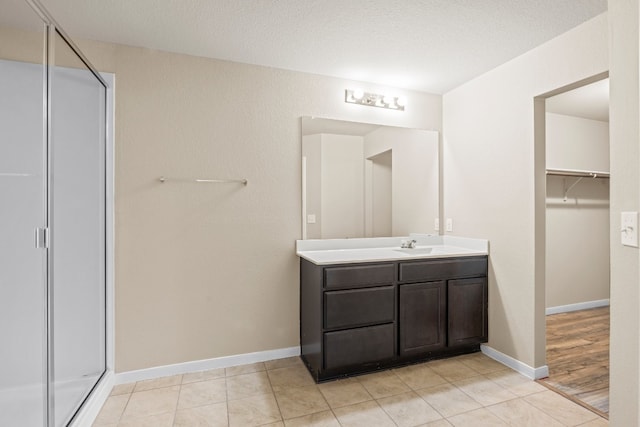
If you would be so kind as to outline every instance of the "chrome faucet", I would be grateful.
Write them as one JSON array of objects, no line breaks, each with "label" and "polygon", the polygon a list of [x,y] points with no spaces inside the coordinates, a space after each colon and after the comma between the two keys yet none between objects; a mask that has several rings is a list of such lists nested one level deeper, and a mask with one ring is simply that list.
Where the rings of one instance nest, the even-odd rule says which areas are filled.
[{"label": "chrome faucet", "polygon": [[413,239],[409,240],[402,240],[401,243],[401,248],[407,248],[411,249],[415,248],[417,241]]}]

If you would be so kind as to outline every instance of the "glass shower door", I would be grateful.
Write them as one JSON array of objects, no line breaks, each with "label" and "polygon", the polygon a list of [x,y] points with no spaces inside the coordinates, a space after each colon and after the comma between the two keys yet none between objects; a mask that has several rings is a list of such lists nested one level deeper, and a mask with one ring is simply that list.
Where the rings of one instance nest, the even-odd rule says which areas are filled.
[{"label": "glass shower door", "polygon": [[50,100],[51,210],[51,270],[50,274],[51,310],[50,316],[52,357],[51,368],[53,426],[64,426],[69,422],[105,371],[106,365],[105,324],[105,134],[106,88],[87,67],[59,33],[54,32],[55,63],[50,72],[51,92]]},{"label": "glass shower door", "polygon": [[46,358],[47,354],[46,315],[46,248],[36,246],[35,231],[46,227],[46,191],[44,119],[44,23],[23,0],[5,0],[0,18],[0,426],[43,427],[46,421]]}]

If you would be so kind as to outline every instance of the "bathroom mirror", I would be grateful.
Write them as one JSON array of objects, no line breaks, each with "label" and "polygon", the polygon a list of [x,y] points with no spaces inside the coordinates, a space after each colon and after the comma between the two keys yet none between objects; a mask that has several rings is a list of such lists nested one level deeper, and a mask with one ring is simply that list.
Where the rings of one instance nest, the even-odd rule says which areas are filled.
[{"label": "bathroom mirror", "polygon": [[303,239],[319,239],[405,236],[412,232],[438,234],[434,222],[439,216],[439,173],[438,132],[320,118],[302,117],[302,207]]}]

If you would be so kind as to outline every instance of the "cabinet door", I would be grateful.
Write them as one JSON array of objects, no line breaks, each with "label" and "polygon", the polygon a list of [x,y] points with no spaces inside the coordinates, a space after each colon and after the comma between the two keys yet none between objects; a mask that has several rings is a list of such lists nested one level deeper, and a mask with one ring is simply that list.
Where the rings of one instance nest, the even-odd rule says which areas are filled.
[{"label": "cabinet door", "polygon": [[399,285],[399,325],[400,355],[414,355],[444,348],[446,344],[446,285],[444,281]]},{"label": "cabinet door", "polygon": [[472,279],[449,280],[448,285],[448,346],[454,346],[472,344],[478,344],[483,342],[487,342],[488,336],[487,295],[487,278],[474,278]]}]

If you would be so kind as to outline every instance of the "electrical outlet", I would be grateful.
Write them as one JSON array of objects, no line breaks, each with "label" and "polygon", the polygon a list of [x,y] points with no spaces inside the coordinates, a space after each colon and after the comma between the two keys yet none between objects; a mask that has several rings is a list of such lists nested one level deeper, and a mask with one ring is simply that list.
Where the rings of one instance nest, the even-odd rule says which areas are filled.
[{"label": "electrical outlet", "polygon": [[448,232],[452,232],[453,230],[453,222],[452,218],[447,218],[446,221],[446,231]]},{"label": "electrical outlet", "polygon": [[315,224],[316,222],[316,215],[314,214],[311,214],[307,215],[307,223],[310,224]]},{"label": "electrical outlet", "polygon": [[621,241],[622,245],[633,247],[638,247],[638,212],[621,212]]},{"label": "electrical outlet", "polygon": [[440,227],[439,218],[435,218],[434,223],[434,230],[439,231],[440,229]]}]

